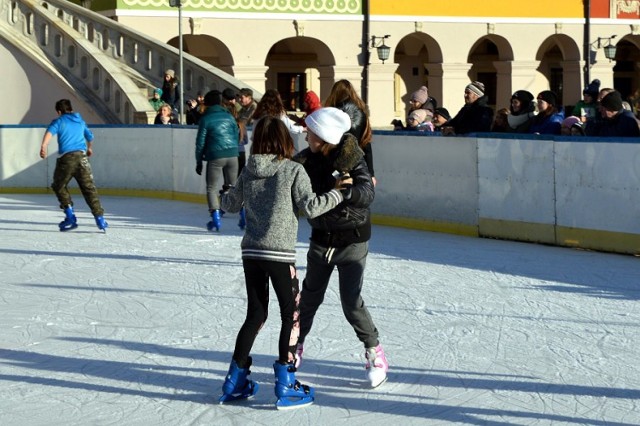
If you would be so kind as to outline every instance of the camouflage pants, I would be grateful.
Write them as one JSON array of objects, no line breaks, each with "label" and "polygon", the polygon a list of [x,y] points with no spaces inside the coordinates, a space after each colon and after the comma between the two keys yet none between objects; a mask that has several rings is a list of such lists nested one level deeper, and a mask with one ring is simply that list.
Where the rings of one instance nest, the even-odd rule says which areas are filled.
[{"label": "camouflage pants", "polygon": [[85,153],[81,151],[77,151],[68,153],[57,159],[51,187],[55,193],[62,209],[73,204],[67,185],[73,177],[76,180],[83,196],[91,211],[94,216],[102,216],[104,212],[98,197],[97,189],[94,183],[91,166]]}]

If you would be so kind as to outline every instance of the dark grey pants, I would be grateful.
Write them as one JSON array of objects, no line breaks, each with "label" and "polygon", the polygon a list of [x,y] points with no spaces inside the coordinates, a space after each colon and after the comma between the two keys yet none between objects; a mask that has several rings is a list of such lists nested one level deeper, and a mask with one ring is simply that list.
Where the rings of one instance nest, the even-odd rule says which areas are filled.
[{"label": "dark grey pants", "polygon": [[307,256],[307,269],[301,292],[300,313],[300,343],[304,341],[312,326],[315,315],[324,298],[332,272],[337,267],[339,275],[339,292],[344,315],[353,328],[359,340],[364,344],[365,348],[378,346],[378,332],[361,296],[364,272],[368,250],[368,242],[358,243],[341,248],[328,248],[317,244],[312,241]]},{"label": "dark grey pants", "polygon": [[212,160],[207,162],[206,177],[206,187],[208,206],[211,211],[220,209],[219,192],[223,187],[223,185],[235,185],[238,177],[238,157],[231,157],[229,158],[223,158]]}]

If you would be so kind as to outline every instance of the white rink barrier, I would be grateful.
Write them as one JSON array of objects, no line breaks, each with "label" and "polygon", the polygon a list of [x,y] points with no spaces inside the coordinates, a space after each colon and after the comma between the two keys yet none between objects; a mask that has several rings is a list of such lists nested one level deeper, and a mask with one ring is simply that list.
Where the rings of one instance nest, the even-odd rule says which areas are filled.
[{"label": "white rink barrier", "polygon": [[[378,182],[375,201],[372,207],[374,223],[458,234],[526,241],[623,253],[640,254],[640,139],[611,140],[607,139],[483,134],[467,137],[443,137],[419,133],[376,131],[373,144],[375,175]],[[206,203],[204,178],[195,173],[194,147],[196,131],[194,127],[127,126],[91,125],[96,138],[91,163],[100,193],[111,195],[148,196]],[[4,126],[0,127],[0,193],[20,193],[49,192],[57,151],[56,138],[51,141],[47,161],[39,159],[39,148],[45,126]],[[298,149],[305,147],[304,134],[295,138]]]}]

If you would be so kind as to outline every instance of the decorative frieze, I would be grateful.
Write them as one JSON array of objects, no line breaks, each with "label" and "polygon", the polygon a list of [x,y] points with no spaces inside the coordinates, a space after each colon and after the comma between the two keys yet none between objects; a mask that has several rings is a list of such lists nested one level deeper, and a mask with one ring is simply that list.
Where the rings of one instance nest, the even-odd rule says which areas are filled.
[{"label": "decorative frieze", "polygon": [[[361,0],[182,0],[182,7],[191,10],[223,12],[250,12],[257,13],[261,12],[280,13],[302,13],[325,14],[360,14],[362,9]],[[122,0],[122,3],[128,7],[144,9],[151,8],[168,8],[168,0]]]}]

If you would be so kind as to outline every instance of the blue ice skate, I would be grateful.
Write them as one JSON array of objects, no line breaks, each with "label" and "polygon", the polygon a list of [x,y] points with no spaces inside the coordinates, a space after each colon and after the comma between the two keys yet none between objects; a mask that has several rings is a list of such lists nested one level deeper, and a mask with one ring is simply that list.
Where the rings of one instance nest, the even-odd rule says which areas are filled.
[{"label": "blue ice skate", "polygon": [[211,216],[212,220],[207,223],[207,229],[212,232],[215,227],[215,231],[219,231],[221,226],[221,215],[220,210],[215,210],[211,212]]},{"label": "blue ice skate", "polygon": [[243,399],[247,399],[253,397],[257,392],[259,388],[259,384],[247,378],[250,373],[249,367],[251,366],[251,357],[249,357],[245,368],[239,368],[235,360],[232,360],[224,383],[222,387],[223,394],[219,399],[219,403],[222,404]]},{"label": "blue ice skate", "polygon": [[314,402],[314,389],[306,385],[302,385],[295,377],[296,368],[293,363],[285,364],[276,361],[273,366],[276,379],[275,387],[274,391],[277,398],[276,407],[279,410],[284,410],[300,408],[310,405]]},{"label": "blue ice skate", "polygon": [[99,215],[101,216],[95,216],[95,221],[98,228],[102,231],[106,233],[106,229],[109,225],[108,224],[105,220],[103,216]]},{"label": "blue ice skate", "polygon": [[246,225],[246,218],[245,209],[246,208],[242,207],[239,213],[239,220],[238,225],[241,230],[244,230]]},{"label": "blue ice skate", "polygon": [[72,206],[68,206],[64,209],[65,215],[65,219],[59,223],[59,228],[61,232],[63,232],[77,228],[77,220]]}]

